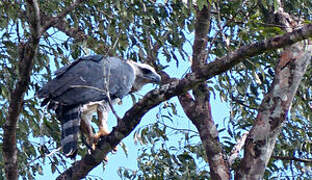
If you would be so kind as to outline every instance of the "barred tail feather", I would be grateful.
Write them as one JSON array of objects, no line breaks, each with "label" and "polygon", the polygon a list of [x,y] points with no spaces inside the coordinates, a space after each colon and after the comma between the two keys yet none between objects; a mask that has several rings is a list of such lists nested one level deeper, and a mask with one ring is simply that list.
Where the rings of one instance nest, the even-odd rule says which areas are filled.
[{"label": "barred tail feather", "polygon": [[68,157],[72,157],[73,159],[77,153],[77,148],[78,136],[80,128],[80,120],[81,122],[80,113],[80,106],[59,106],[57,110],[57,114],[59,121],[60,119],[62,129],[61,142],[63,153]]}]

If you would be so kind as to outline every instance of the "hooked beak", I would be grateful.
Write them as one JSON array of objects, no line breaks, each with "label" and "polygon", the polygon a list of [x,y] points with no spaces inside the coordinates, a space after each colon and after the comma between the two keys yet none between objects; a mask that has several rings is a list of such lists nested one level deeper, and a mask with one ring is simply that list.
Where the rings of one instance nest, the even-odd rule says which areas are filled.
[{"label": "hooked beak", "polygon": [[153,83],[160,84],[161,80],[161,76],[157,74],[156,76],[155,74],[153,81],[154,79]]},{"label": "hooked beak", "polygon": [[151,83],[160,84],[161,80],[161,76],[155,73],[156,74],[153,74],[145,75],[145,79],[148,79]]}]

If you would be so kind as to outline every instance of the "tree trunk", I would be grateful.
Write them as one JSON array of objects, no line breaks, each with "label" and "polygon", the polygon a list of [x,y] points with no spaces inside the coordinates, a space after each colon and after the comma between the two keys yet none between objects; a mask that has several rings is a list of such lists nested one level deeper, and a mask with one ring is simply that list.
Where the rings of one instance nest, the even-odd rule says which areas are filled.
[{"label": "tree trunk", "polygon": [[[291,107],[291,103],[297,91],[297,89],[305,73],[307,68],[310,63],[312,50],[311,41],[307,40],[292,45],[284,50],[275,69],[275,76],[268,93],[264,97],[259,109],[256,121],[247,138],[244,151],[244,157],[240,164],[239,170],[237,171],[235,179],[242,179],[255,180],[262,179],[264,172],[272,154],[277,138],[280,133],[283,122],[287,119],[288,112]],[[282,25],[286,31],[292,31],[292,29],[296,28],[296,23],[291,19],[289,15],[280,8],[274,15],[279,18],[274,18],[272,19],[279,21],[274,23]]]}]

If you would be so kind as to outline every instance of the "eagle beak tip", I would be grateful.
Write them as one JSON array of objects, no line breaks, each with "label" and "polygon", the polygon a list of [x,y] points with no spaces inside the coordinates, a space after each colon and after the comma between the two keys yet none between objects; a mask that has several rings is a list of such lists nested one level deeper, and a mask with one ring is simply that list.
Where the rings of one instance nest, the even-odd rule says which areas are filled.
[{"label": "eagle beak tip", "polygon": [[161,80],[161,76],[159,75],[157,77],[156,75],[154,81],[156,84],[160,84]]}]

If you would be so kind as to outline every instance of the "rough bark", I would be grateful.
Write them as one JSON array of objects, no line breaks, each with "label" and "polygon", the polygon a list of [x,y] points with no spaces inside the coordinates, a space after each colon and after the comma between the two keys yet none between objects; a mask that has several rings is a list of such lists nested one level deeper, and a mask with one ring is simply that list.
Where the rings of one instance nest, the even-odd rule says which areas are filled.
[{"label": "rough bark", "polygon": [[[210,174],[212,179],[220,180],[225,179],[230,179],[230,170],[227,162],[225,159],[220,141],[219,142],[218,132],[212,117],[211,110],[210,100],[208,87],[204,81],[194,88],[193,87],[194,100],[188,92],[184,94],[179,96],[179,100],[185,112],[188,117],[196,127],[200,135],[201,140],[204,146],[209,164],[210,168]],[[192,65],[191,67],[193,72],[197,73],[201,73],[201,67],[206,64],[207,58],[207,37],[209,29],[210,23],[210,4],[208,7],[204,7],[202,10],[197,12],[195,28],[195,38],[193,48]]]},{"label": "rough bark", "polygon": [[[276,141],[277,137],[280,133],[281,127],[287,116],[288,112],[291,107],[291,103],[296,93],[302,78],[305,73],[308,66],[310,64],[312,48],[311,41],[308,40],[296,43],[292,45],[284,50],[275,69],[275,76],[269,91],[265,96],[260,106],[256,120],[247,138],[244,150],[244,157],[241,162],[238,170],[234,179],[246,179],[255,180],[262,179],[266,167],[272,154]],[[283,11],[281,3],[279,8],[275,13],[271,13],[274,17],[275,23],[283,26],[285,31],[289,32],[297,26],[297,24],[288,14]]]},{"label": "rough bark", "polygon": [[39,41],[40,19],[38,15],[39,9],[38,2],[35,0],[28,0],[27,3],[27,7],[31,13],[29,14],[29,18],[31,26],[32,31],[32,35],[29,41],[26,44],[20,43],[19,48],[19,61],[18,65],[19,75],[19,79],[16,84],[16,86],[12,93],[11,93],[9,106],[7,119],[3,127],[4,132],[3,141],[3,155],[5,170],[5,174],[7,179],[14,180],[18,179],[18,165],[17,156],[16,135],[17,123],[23,104],[24,95],[28,87],[30,80],[30,76],[33,64],[33,59],[36,53],[36,51]]},{"label": "rough bark", "polygon": [[5,124],[3,126],[4,135],[3,136],[3,152],[4,166],[6,179],[13,180],[18,180],[18,165],[17,156],[16,135],[18,119],[23,107],[24,96],[28,88],[30,81],[31,72],[33,67],[33,63],[36,53],[41,35],[50,27],[57,22],[58,19],[65,17],[67,13],[74,9],[74,7],[78,5],[80,1],[76,1],[73,5],[66,9],[58,16],[52,21],[47,22],[43,27],[43,29],[41,25],[39,3],[35,0],[27,0],[27,17],[31,30],[31,37],[25,42],[20,42],[18,49],[19,56],[18,69],[18,81],[17,81],[14,89],[10,95],[8,113]]},{"label": "rough bark", "polygon": [[280,132],[282,124],[285,120],[291,105],[291,103],[307,67],[311,60],[312,46],[310,45],[306,45],[302,42],[293,45],[284,51],[276,68],[276,74],[270,90],[265,96],[260,106],[256,121],[247,138],[245,146],[244,157],[240,164],[239,172],[237,171],[236,179],[241,179],[256,180],[261,179],[263,175],[270,158],[275,145],[276,139]]},{"label": "rough bark", "polygon": [[202,84],[197,88],[202,90],[200,92],[206,94],[196,98],[194,101],[188,93],[178,97],[186,114],[192,122],[196,127],[200,135],[200,137],[204,146],[208,160],[210,169],[210,174],[212,179],[221,180],[230,179],[230,170],[227,162],[225,159],[226,156],[223,153],[222,147],[218,136],[218,132],[213,120],[211,112],[211,107],[209,99],[209,92],[207,86]]},{"label": "rough bark", "polygon": [[125,137],[130,134],[139,123],[141,119],[147,111],[164,101],[169,99],[175,96],[184,94],[189,90],[210,78],[227,71],[235,65],[249,57],[255,56],[269,50],[274,50],[283,47],[285,47],[307,38],[312,37],[312,24],[309,24],[292,32],[272,38],[244,46],[232,52],[227,55],[212,62],[201,66],[200,72],[193,72],[186,75],[186,77],[180,80],[174,79],[168,83],[161,86],[161,87],[150,92],[130,109],[127,112],[118,124],[109,135],[101,138],[95,151],[87,155],[80,160],[74,163],[73,166],[68,169],[59,176],[58,179],[77,179],[85,177],[86,174],[100,163],[107,154],[109,152]]}]

